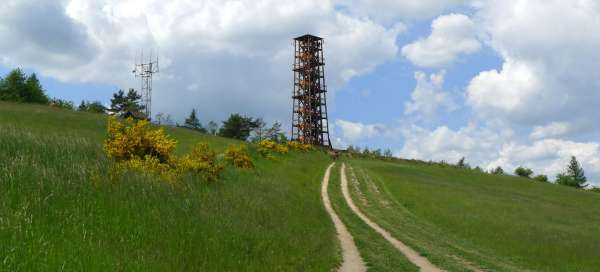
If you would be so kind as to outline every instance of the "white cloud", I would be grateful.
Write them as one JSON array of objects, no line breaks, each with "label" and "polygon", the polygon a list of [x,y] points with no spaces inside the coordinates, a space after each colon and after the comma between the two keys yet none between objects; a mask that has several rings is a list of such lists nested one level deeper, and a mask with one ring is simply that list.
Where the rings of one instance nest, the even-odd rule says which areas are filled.
[{"label": "white cloud", "polygon": [[519,166],[523,166],[531,168],[537,173],[547,174],[552,179],[559,173],[563,173],[572,155],[576,157],[586,172],[590,183],[600,185],[600,144],[596,142],[590,142],[584,143],[555,139],[538,140],[526,145],[513,143],[504,144],[497,159],[489,163],[490,166],[495,165],[501,165],[507,169],[514,169]]},{"label": "white cloud", "polygon": [[467,89],[467,101],[481,118],[498,119],[510,126],[533,127],[559,122],[568,123],[579,122],[578,126],[587,127],[588,132],[600,129],[595,119],[596,112],[600,105],[600,78],[597,67],[600,57],[596,49],[600,47],[600,33],[594,30],[600,28],[600,4],[596,1],[584,1],[534,0],[530,1],[510,0],[483,1],[475,18],[489,45],[505,60],[500,71],[492,70],[482,72],[471,81]]},{"label": "white cloud", "polygon": [[552,179],[566,168],[571,156],[576,156],[586,172],[590,182],[600,186],[600,142],[577,142],[558,139],[551,139],[537,140],[530,143],[520,143],[510,129],[501,129],[486,127],[481,127],[471,124],[456,131],[444,126],[433,129],[428,129],[414,125],[407,126],[401,130],[404,141],[404,146],[397,155],[404,158],[411,158],[424,160],[445,161],[455,164],[462,156],[473,166],[477,165],[489,170],[497,166],[503,167],[505,171],[512,173],[518,166],[524,166],[533,169],[536,174],[546,174]]},{"label": "white cloud", "polygon": [[344,143],[349,142],[351,143],[360,140],[375,137],[383,136],[386,132],[387,128],[383,125],[379,124],[364,124],[360,122],[353,122],[339,119],[335,121],[335,127],[340,129],[341,136],[338,141]]},{"label": "white cloud", "polygon": [[532,139],[536,139],[553,138],[562,136],[568,133],[571,129],[571,125],[567,123],[563,122],[553,122],[545,126],[535,126],[530,136]]},{"label": "white cloud", "polygon": [[[193,108],[198,108],[201,120],[220,119],[233,112],[262,116],[266,119],[285,121],[291,119],[290,100],[293,52],[292,38],[309,32],[325,38],[326,75],[331,102],[337,90],[353,77],[369,72],[378,65],[396,57],[399,50],[395,39],[404,29],[404,25],[383,26],[366,18],[356,18],[338,11],[332,1],[315,0],[303,1],[232,1],[210,0],[199,1],[67,0],[57,2],[39,3],[16,1],[2,2],[0,14],[0,41],[17,41],[19,46],[6,42],[0,43],[0,52],[7,66],[17,65],[33,68],[45,75],[67,81],[99,82],[118,85],[123,88],[138,87],[139,83],[130,72],[136,55],[142,50],[157,49],[160,53],[161,71],[154,80],[154,111],[167,112],[176,117],[183,117]],[[36,38],[35,33],[44,33],[43,43]],[[13,18],[28,18],[27,22]]]},{"label": "white cloud", "polygon": [[495,159],[494,154],[497,154],[498,148],[512,137],[512,131],[508,130],[499,131],[488,128],[481,128],[473,124],[455,131],[445,126],[438,127],[431,130],[413,124],[402,128],[401,132],[404,139],[404,145],[398,155],[405,158],[414,159],[454,162],[458,161],[462,157],[466,157],[471,163],[480,164]]},{"label": "white cloud", "polygon": [[442,89],[446,72],[443,70],[436,74],[435,73],[428,76],[423,72],[415,72],[415,77],[417,84],[411,96],[412,100],[405,103],[405,114],[417,113],[429,117],[433,116],[439,109],[444,109],[447,111],[451,111],[456,110],[457,106],[450,95]]},{"label": "white cloud", "polygon": [[475,25],[468,16],[460,14],[451,14],[438,17],[432,23],[432,31],[429,37],[420,39],[403,47],[401,53],[414,64],[423,67],[443,67],[449,65],[461,54],[471,54],[480,50],[481,46],[480,42],[476,39]]},{"label": "white cloud", "polygon": [[380,22],[390,22],[398,20],[419,19],[425,19],[433,17],[451,8],[467,4],[472,0],[421,0],[417,1],[411,0],[380,0],[376,1],[364,0],[335,0],[336,4],[348,10],[352,13],[362,16],[366,16]]}]

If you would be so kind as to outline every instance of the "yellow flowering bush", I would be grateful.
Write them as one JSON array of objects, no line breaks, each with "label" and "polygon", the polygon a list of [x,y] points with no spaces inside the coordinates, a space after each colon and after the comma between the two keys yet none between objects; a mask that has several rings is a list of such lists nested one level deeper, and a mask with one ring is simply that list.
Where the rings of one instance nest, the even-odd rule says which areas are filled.
[{"label": "yellow flowering bush", "polygon": [[216,181],[225,167],[217,161],[217,154],[205,143],[198,143],[193,148],[191,153],[176,160],[177,169],[179,173],[184,173],[189,172],[201,175],[208,181]]},{"label": "yellow flowering bush", "polygon": [[246,145],[241,144],[239,145],[229,145],[226,150],[224,156],[226,161],[227,161],[233,165],[238,168],[249,169],[254,168],[254,165],[248,153]]},{"label": "yellow flowering bush", "polygon": [[104,149],[109,156],[116,161],[124,161],[136,159],[143,160],[148,157],[157,159],[162,163],[168,162],[172,152],[175,149],[176,141],[168,137],[165,133],[163,129],[149,130],[149,122],[145,120],[135,121],[130,118],[122,122],[114,117],[110,117],[108,123],[108,130],[109,136],[104,145]]},{"label": "yellow flowering bush", "polygon": [[272,153],[287,154],[289,150],[287,146],[285,145],[279,144],[271,140],[266,140],[266,139],[258,142],[258,150],[260,154],[264,157],[269,159],[273,159]]},{"label": "yellow flowering bush", "polygon": [[200,175],[209,181],[217,180],[224,168],[222,164],[218,163],[217,154],[205,143],[200,143],[194,146],[190,154],[178,158],[172,154],[177,142],[168,137],[162,129],[150,130],[148,121],[143,120],[137,121],[130,119],[120,121],[116,118],[110,116],[108,127],[109,136],[104,145],[104,150],[115,162],[112,175],[120,175],[127,171],[136,171],[158,175],[169,181],[174,181],[181,175],[189,173]]},{"label": "yellow flowering bush", "polygon": [[310,144],[306,144],[296,141],[291,141],[287,143],[287,147],[292,150],[296,150],[305,152],[314,150],[313,149],[313,148]]}]

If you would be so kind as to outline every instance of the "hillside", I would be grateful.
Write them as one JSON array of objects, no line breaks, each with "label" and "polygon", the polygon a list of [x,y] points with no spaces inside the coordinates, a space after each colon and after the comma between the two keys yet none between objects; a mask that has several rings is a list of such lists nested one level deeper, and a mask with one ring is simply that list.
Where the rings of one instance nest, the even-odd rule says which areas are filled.
[{"label": "hillside", "polygon": [[[321,182],[326,168],[332,162],[324,152],[292,152],[272,160],[263,159],[252,145],[249,152],[256,165],[255,171],[227,168],[219,181],[210,183],[196,177],[187,177],[172,185],[152,176],[132,173],[117,180],[110,179],[109,162],[101,148],[106,135],[106,116],[58,109],[51,107],[0,102],[0,270],[13,271],[49,270],[97,270],[300,271],[332,271],[341,263],[340,245],[331,219],[325,210],[321,197]],[[334,210],[348,230],[369,271],[419,271],[418,267],[352,211],[342,192],[342,177],[347,177],[350,199],[367,217],[438,267],[447,271],[596,271],[600,264],[600,194],[509,176],[495,176],[459,168],[406,161],[389,161],[358,159],[343,157],[332,169],[327,192]],[[206,142],[219,152],[236,141],[177,128],[167,128],[167,132],[178,141],[176,153],[185,154],[196,142]]]},{"label": "hillside", "polygon": [[[466,271],[478,269],[485,271],[597,271],[600,266],[600,213],[600,194],[512,176],[495,176],[452,167],[435,166],[414,162],[392,162],[352,159],[347,162],[347,172],[352,199],[371,219],[436,264],[449,271]],[[335,180],[337,188],[330,191],[339,195],[339,181]],[[347,216],[343,219],[348,222],[355,220],[354,216]],[[374,240],[368,242],[367,246],[378,242]]]},{"label": "hillside", "polygon": [[[163,270],[235,271],[242,267],[247,271],[328,271],[339,262],[333,226],[322,207],[319,191],[320,181],[330,158],[323,153],[292,153],[279,160],[271,161],[261,158],[251,149],[257,167],[254,171],[227,169],[219,182],[209,184],[202,180],[191,178],[173,186],[147,176],[131,175],[117,182],[107,182],[108,162],[102,150],[102,142],[106,136],[106,118],[101,115],[76,112],[42,106],[0,103],[0,270],[14,271],[59,270],[92,270],[103,271],[126,270]],[[178,142],[177,153],[186,153],[192,144],[203,140],[219,151],[235,141],[180,129],[167,129]]]}]

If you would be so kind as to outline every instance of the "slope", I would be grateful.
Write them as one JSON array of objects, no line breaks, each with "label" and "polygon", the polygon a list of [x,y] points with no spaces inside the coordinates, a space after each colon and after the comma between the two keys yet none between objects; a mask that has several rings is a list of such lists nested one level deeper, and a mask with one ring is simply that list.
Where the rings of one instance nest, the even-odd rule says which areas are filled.
[{"label": "slope", "polygon": [[[107,182],[108,162],[102,151],[102,142],[106,135],[106,120],[104,116],[57,109],[41,106],[0,103],[0,270],[15,271],[61,270],[109,271],[118,270],[164,270],[235,271],[241,268],[246,271],[327,271],[336,266],[340,260],[334,228],[322,205],[319,192],[322,175],[330,160],[325,153],[291,153],[278,160],[271,161],[260,158],[251,147],[251,152],[257,168],[252,171],[228,169],[221,180],[215,183],[189,178],[173,186],[147,176],[131,175],[115,183]],[[221,151],[234,140],[199,134],[191,131],[171,128],[167,132],[178,140],[178,153],[186,152],[192,144],[202,140]]]}]

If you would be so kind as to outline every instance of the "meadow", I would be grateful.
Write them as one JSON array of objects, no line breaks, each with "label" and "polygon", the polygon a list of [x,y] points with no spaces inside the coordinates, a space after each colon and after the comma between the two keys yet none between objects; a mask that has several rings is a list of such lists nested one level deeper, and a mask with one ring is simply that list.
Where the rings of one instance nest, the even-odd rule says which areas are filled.
[{"label": "meadow", "polygon": [[[299,153],[294,151],[277,160],[262,159],[251,146],[250,152],[256,165],[254,170],[226,169],[221,180],[211,183],[189,176],[172,185],[152,176],[131,173],[116,180],[108,179],[110,164],[102,149],[102,143],[106,136],[106,116],[41,106],[0,102],[0,270],[10,271],[69,270],[102,271],[126,270],[139,271],[191,270],[210,271],[235,271],[241,268],[245,271],[328,271],[339,263],[340,257],[334,228],[321,203],[319,188],[323,173],[330,159],[324,152]],[[220,153],[230,144],[240,142],[178,128],[168,128],[166,132],[178,141],[176,153],[183,154],[196,142],[206,142]]]},{"label": "meadow", "polygon": [[380,225],[438,265],[450,271],[467,271],[474,267],[490,271],[597,271],[600,266],[600,194],[512,176],[496,176],[454,167],[434,165],[406,161],[397,162],[351,159],[349,165],[350,190],[355,203]]}]

